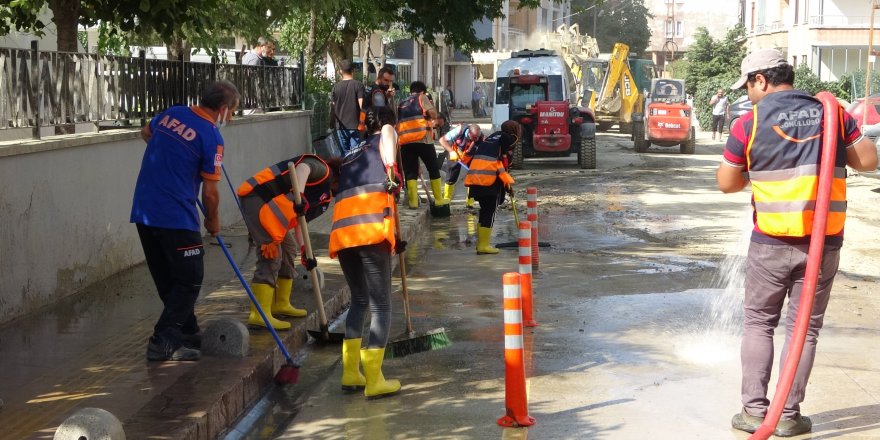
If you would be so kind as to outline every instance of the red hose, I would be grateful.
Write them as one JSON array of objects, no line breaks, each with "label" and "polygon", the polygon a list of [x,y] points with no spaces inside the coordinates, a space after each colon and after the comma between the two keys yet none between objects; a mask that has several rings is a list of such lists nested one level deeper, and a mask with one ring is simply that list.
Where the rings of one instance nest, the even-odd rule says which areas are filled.
[{"label": "red hose", "polygon": [[772,402],[760,427],[750,436],[748,440],[766,440],[773,434],[787,400],[801,356],[810,320],[824,247],[826,228],[835,163],[838,138],[838,103],[831,93],[824,91],[815,96],[823,103],[824,119],[823,143],[819,173],[818,188],[806,268],[798,311],[795,322],[795,328],[790,342],[788,351]]}]

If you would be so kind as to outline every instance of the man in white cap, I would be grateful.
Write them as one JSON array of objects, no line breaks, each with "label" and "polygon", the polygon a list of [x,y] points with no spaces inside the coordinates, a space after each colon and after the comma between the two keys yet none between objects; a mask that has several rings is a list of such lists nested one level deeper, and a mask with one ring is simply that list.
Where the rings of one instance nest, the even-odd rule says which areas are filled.
[{"label": "man in white cap", "polygon": [[[793,87],[794,71],[781,52],[774,49],[761,49],[750,54],[741,63],[741,78],[730,88],[745,88],[754,107],[753,111],[740,117],[731,129],[716,177],[720,189],[725,193],[738,192],[751,182],[754,226],[747,258],[744,306],[744,328],[741,350],[742,375],[741,394],[743,408],[732,419],[733,428],[753,433],[762,423],[769,405],[766,395],[774,358],[773,333],[779,321],[784,300],[790,297],[786,319],[786,339],[781,359],[786,358],[800,300],[812,226],[821,151],[823,147],[823,106],[817,99]],[[863,172],[877,168],[877,152],[870,140],[863,136],[848,113],[840,110],[841,128],[836,145],[826,146],[837,148],[830,211],[828,215],[824,251],[809,327],[793,384],[774,434],[783,438],[811,431],[812,421],[799,412],[815,356],[816,345],[838,266],[846,208],[846,165]]]}]

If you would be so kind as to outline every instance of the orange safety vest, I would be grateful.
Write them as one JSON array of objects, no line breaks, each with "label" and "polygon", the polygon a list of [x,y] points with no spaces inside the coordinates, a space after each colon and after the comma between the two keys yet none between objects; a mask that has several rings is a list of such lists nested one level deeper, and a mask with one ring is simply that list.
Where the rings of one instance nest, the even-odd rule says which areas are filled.
[{"label": "orange safety vest", "polygon": [[503,162],[499,159],[500,151],[501,132],[490,135],[470,149],[473,153],[468,164],[468,171],[464,181],[465,186],[483,186],[488,187],[493,185],[498,178],[506,185],[514,183],[514,179],[507,171]]},{"label": "orange safety vest", "polygon": [[395,243],[394,210],[396,206],[392,195],[387,193],[384,186],[386,176],[382,160],[379,154],[379,144],[380,134],[374,134],[367,138],[360,149],[347,156],[340,169],[339,184],[334,207],[328,254],[333,259],[340,250],[354,247],[377,244],[387,240],[393,250]]},{"label": "orange safety vest", "polygon": [[424,142],[429,130],[429,124],[424,110],[419,99],[422,94],[412,94],[398,106],[398,122],[396,126],[396,130],[399,136],[398,141],[400,145],[417,142]]},{"label": "orange safety vest", "polygon": [[[264,203],[259,212],[260,224],[274,241],[281,242],[289,230],[294,228],[298,225],[297,216],[294,210],[294,196],[291,191],[292,187],[289,177],[288,161],[283,161],[263,169],[240,185],[237,192],[239,197],[244,197],[253,194],[261,198]],[[311,220],[324,212],[328,207],[330,200],[330,169],[320,157],[310,154],[306,154],[290,159],[296,166],[307,158],[316,159],[326,166],[326,173],[319,179],[307,182],[304,194],[309,203],[309,209],[306,213],[307,220]]]},{"label": "orange safety vest", "polygon": [[[774,92],[762,99],[753,109],[753,118],[750,136],[746,146],[746,155],[749,177],[752,185],[755,222],[759,231],[770,236],[785,237],[805,237],[811,234],[818,187],[818,175],[822,144],[822,104],[807,94],[785,96]],[[841,137],[837,145],[828,147],[838,148],[832,184],[830,205],[826,228],[826,235],[838,235],[843,231],[846,214],[846,154]],[[840,126],[840,136],[843,136],[843,108],[838,106]],[[800,154],[790,154],[795,150]]]}]

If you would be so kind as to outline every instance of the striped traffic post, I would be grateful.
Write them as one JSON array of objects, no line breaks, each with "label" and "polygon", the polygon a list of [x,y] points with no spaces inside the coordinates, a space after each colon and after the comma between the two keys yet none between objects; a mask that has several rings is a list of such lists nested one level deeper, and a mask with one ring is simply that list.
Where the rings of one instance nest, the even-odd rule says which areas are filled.
[{"label": "striped traffic post", "polygon": [[519,223],[519,233],[518,237],[520,288],[522,301],[522,313],[523,325],[527,327],[534,327],[538,325],[533,316],[533,289],[532,270],[531,247],[531,229],[530,222],[525,221]]},{"label": "striped traffic post", "polygon": [[523,333],[520,288],[520,275],[514,272],[507,272],[503,276],[504,329],[505,335],[505,400],[506,414],[497,420],[498,425],[505,427],[531,426],[536,423],[535,419],[528,415],[528,410],[523,349]]},{"label": "striped traffic post", "polygon": [[533,272],[539,272],[539,252],[538,229],[537,189],[536,187],[527,187],[527,219],[531,226],[531,253],[532,261],[531,263]]}]

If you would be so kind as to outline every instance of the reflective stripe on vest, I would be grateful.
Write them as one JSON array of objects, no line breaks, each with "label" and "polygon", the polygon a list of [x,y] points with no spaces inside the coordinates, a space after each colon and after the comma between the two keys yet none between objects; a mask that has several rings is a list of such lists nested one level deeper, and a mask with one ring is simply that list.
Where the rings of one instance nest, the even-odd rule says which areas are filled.
[{"label": "reflective stripe on vest", "polygon": [[310,209],[306,214],[306,219],[313,219],[325,211],[330,201],[330,169],[320,157],[309,154],[294,157],[287,161],[283,161],[262,170],[241,184],[237,192],[240,197],[255,195],[259,197],[264,203],[259,212],[260,223],[273,240],[281,241],[290,229],[295,228],[297,224],[296,215],[294,209],[294,198],[290,191],[292,187],[289,178],[288,162],[294,162],[295,166],[307,159],[316,159],[326,166],[326,172],[320,179],[307,182],[303,193],[309,202]]},{"label": "reflective stripe on vest", "polygon": [[339,250],[389,241],[392,249],[395,243],[395,233],[393,211],[395,205],[392,197],[384,189],[385,173],[383,163],[378,153],[379,135],[372,135],[362,144],[362,148],[348,155],[340,170],[339,186],[333,211],[333,216],[328,253],[331,258],[336,256]]},{"label": "reflective stripe on vest", "polygon": [[419,100],[420,94],[412,94],[398,106],[398,121],[396,128],[399,137],[398,141],[400,145],[416,142],[424,142],[428,129],[428,122],[424,115],[424,111]]},{"label": "reflective stripe on vest", "polygon": [[[806,106],[798,107],[786,101],[779,103],[775,101],[775,93],[769,95],[753,108],[752,130],[746,148],[746,157],[753,194],[752,201],[758,230],[767,235],[781,237],[805,237],[811,234],[818,187],[818,177],[820,157],[822,147],[821,112],[818,123],[815,122],[815,110]],[[847,215],[845,153],[836,145],[839,150],[832,183],[831,198],[826,228],[826,235],[841,234]],[[801,118],[787,128],[781,127],[788,119],[780,118],[778,114],[797,116],[800,112]],[[801,154],[790,154],[794,150]]]}]

